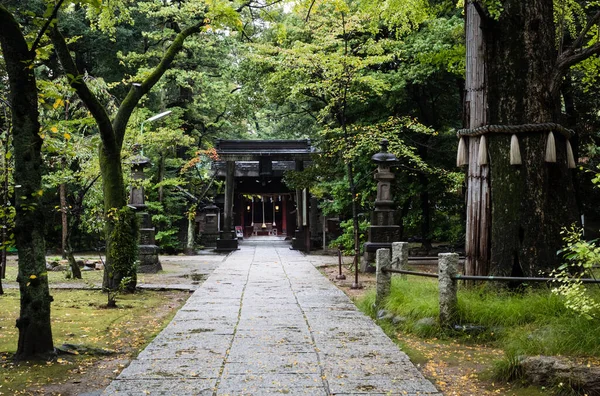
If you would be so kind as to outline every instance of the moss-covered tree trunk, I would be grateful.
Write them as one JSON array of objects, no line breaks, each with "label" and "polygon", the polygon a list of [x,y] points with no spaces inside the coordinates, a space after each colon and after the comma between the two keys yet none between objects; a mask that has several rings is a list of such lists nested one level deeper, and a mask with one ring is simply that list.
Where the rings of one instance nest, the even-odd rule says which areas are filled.
[{"label": "moss-covered tree trunk", "polygon": [[[111,221],[116,217],[116,212],[126,206],[127,201],[120,157],[120,150],[111,150],[104,145],[100,149],[100,167],[102,175],[104,202],[104,209],[108,219],[106,223],[106,256],[103,287],[112,290],[118,289],[124,277],[133,277],[128,283],[127,287],[131,290],[135,289],[135,272],[134,268],[129,268],[121,263],[117,262],[116,256],[119,251],[124,250],[128,250],[131,248],[124,245],[121,240],[115,238],[114,231],[115,222]],[[136,256],[129,259],[135,263]]]},{"label": "moss-covered tree trunk", "polygon": [[18,347],[15,358],[19,360],[35,358],[44,358],[54,352],[50,319],[50,307],[52,299],[49,293],[47,273],[45,263],[44,216],[39,200],[41,193],[41,153],[42,140],[39,135],[40,125],[38,119],[37,90],[33,67],[34,56],[35,52],[30,51],[19,26],[12,16],[4,7],[0,6],[0,42],[10,84],[9,101],[11,105],[15,162],[14,178],[17,187],[15,194],[16,211],[15,236],[19,259],[18,278],[21,298],[20,315],[16,324],[19,331]]},{"label": "moss-covered tree trunk", "polygon": [[[545,152],[548,132],[519,134],[522,164],[517,166],[510,165],[510,135],[488,134],[490,184],[491,188],[491,234],[490,273],[494,275],[537,275],[539,271],[554,268],[558,262],[557,251],[562,245],[560,228],[578,220],[571,170],[567,166],[565,139],[559,133],[555,133],[557,150],[557,163],[545,163]],[[558,96],[552,94],[550,85],[554,74],[557,57],[552,0],[505,0],[503,4],[504,10],[497,21],[487,20],[483,28],[486,55],[485,62],[486,67],[488,112],[487,119],[489,124],[512,125],[539,123],[560,122]]]},{"label": "moss-covered tree trunk", "polygon": [[[130,117],[142,97],[150,91],[168,69],[183,46],[185,39],[191,35],[199,32],[204,24],[204,19],[197,15],[199,21],[178,33],[160,61],[141,83],[134,84],[122,102],[112,121],[105,109],[98,99],[85,84],[83,73],[78,69],[71,55],[64,38],[56,26],[50,33],[58,57],[65,72],[76,77],[70,79],[70,83],[93,116],[98,126],[102,142],[99,153],[101,174],[103,180],[104,208],[107,219],[106,232],[106,258],[103,287],[114,291],[120,288],[122,279],[128,277],[127,288],[132,292],[136,287],[135,266],[137,259],[137,251],[131,246],[137,233],[127,225],[136,223],[130,218],[131,211],[127,211],[127,201],[121,162],[121,153],[123,142]],[[120,233],[131,230],[131,234],[126,236]],[[122,213],[116,217],[115,213]]]}]

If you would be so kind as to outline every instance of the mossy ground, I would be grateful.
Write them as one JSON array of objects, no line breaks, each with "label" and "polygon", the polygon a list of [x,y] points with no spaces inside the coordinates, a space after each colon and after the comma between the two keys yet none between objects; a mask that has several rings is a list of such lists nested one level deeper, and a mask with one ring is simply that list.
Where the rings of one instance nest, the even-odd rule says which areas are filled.
[{"label": "mossy ground", "polygon": [[[127,360],[145,346],[168,322],[189,296],[189,292],[156,292],[144,291],[133,294],[119,295],[117,299],[118,308],[114,309],[103,308],[106,304],[106,294],[93,290],[52,290],[52,329],[55,346],[59,347],[63,344],[73,344],[93,349],[91,353],[69,354],[59,354],[52,362],[24,362],[17,364],[13,363],[12,356],[16,350],[18,334],[14,324],[19,312],[19,294],[17,289],[7,289],[5,295],[0,296],[2,307],[0,311],[0,395],[31,394],[78,394],[74,391],[69,393],[68,388],[78,388],[82,391],[89,390],[88,386],[107,385],[99,377],[115,377],[125,365]],[[109,356],[98,354],[93,348],[115,352]]]}]

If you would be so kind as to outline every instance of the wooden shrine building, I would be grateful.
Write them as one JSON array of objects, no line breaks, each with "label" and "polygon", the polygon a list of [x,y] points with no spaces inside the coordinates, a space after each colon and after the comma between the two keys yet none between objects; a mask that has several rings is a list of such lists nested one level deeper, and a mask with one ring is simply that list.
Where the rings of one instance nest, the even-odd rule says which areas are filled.
[{"label": "wooden shrine building", "polygon": [[217,241],[217,250],[237,250],[237,241],[236,230],[246,238],[263,235],[282,235],[293,238],[293,247],[309,251],[310,239],[308,224],[309,218],[308,214],[309,200],[308,191],[304,190],[291,191],[283,182],[283,177],[286,171],[304,169],[306,162],[310,161],[315,151],[309,140],[217,140],[215,146],[219,159],[215,164],[218,179],[225,180],[225,189],[220,237]]}]

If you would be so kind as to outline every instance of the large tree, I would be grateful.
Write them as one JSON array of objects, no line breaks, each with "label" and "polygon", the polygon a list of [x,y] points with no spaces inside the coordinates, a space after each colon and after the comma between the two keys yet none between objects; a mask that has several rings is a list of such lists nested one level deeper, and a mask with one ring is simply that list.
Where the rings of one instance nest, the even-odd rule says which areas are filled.
[{"label": "large tree", "polygon": [[[121,160],[123,145],[128,124],[134,110],[172,66],[175,59],[181,53],[187,39],[191,36],[217,27],[241,26],[240,15],[248,10],[261,10],[269,8],[264,3],[251,1],[217,1],[191,0],[186,2],[170,3],[150,2],[138,2],[135,8],[125,1],[118,1],[101,3],[97,21],[98,27],[109,26],[108,31],[114,33],[115,28],[110,22],[114,15],[118,16],[115,20],[127,24],[131,22],[130,15],[136,12],[144,15],[151,31],[141,35],[143,39],[143,47],[139,51],[153,56],[138,67],[127,80],[130,84],[126,93],[114,117],[110,117],[96,96],[90,91],[85,82],[85,71],[80,68],[73,57],[59,26],[55,26],[50,33],[59,60],[73,87],[96,120],[102,141],[99,153],[104,195],[104,210],[108,217],[106,232],[106,255],[104,287],[110,289],[117,289],[125,277],[133,278],[133,282],[129,282],[129,288],[135,287],[135,270],[131,267],[137,257],[122,253],[130,249],[122,245],[123,239],[113,237],[113,232],[116,228],[115,222],[126,221],[131,214],[123,216],[110,216],[120,210],[124,215],[127,202]],[[159,38],[155,34],[158,29],[163,31]],[[117,262],[116,256],[123,258],[125,262]],[[281,2],[273,1],[268,6]]]},{"label": "large tree", "polygon": [[[132,113],[140,101],[156,84],[170,66],[176,56],[182,48],[186,38],[199,32],[206,23],[205,14],[201,9],[185,28],[177,28],[178,33],[173,36],[171,43],[157,64],[138,82],[133,83],[129,91],[121,103],[115,116],[111,119],[103,105],[87,86],[84,76],[85,72],[79,69],[71,55],[65,39],[56,25],[50,34],[57,54],[63,68],[69,77],[70,83],[96,120],[102,141],[99,151],[100,168],[102,176],[104,199],[104,210],[109,217],[106,228],[106,257],[104,283],[104,287],[113,290],[119,288],[122,280],[126,277],[135,278],[135,269],[133,265],[136,258],[122,252],[129,251],[129,247],[121,245],[123,239],[114,237],[115,222],[128,221],[127,217],[132,215],[112,216],[116,210],[122,210],[127,204],[121,158],[121,153],[128,123]],[[135,288],[135,282],[129,281],[129,288]],[[116,257],[121,257],[118,263]]]},{"label": "large tree", "polygon": [[8,98],[11,107],[15,168],[14,177],[17,190],[15,197],[16,214],[15,237],[19,260],[17,280],[19,284],[21,299],[20,314],[16,324],[19,331],[18,347],[15,357],[18,360],[47,357],[54,352],[50,319],[50,307],[52,299],[49,293],[47,273],[45,263],[44,215],[41,205],[40,198],[43,193],[41,185],[41,152],[42,140],[39,134],[40,129],[36,81],[34,73],[37,39],[30,48],[18,23],[10,12],[4,7],[0,5],[0,42],[10,87]]},{"label": "large tree", "polygon": [[[579,26],[580,34],[563,46],[563,36],[557,37],[557,22],[562,23],[554,7],[577,3],[548,0],[504,0],[467,2],[467,126],[473,129],[482,125],[517,126],[527,124],[545,124],[547,128],[534,132],[518,133],[522,164],[511,165],[510,156],[511,134],[488,133],[488,165],[480,165],[477,160],[480,137],[470,137],[469,198],[467,234],[467,272],[478,274],[511,275],[536,275],[538,271],[554,268],[558,260],[557,251],[561,245],[561,228],[578,220],[572,171],[567,166],[567,141],[557,125],[563,121],[560,96],[564,77],[572,65],[598,53],[600,46],[589,32],[600,18],[600,13],[593,14],[586,24]],[[546,162],[546,146],[551,131],[556,140],[556,162]]]}]

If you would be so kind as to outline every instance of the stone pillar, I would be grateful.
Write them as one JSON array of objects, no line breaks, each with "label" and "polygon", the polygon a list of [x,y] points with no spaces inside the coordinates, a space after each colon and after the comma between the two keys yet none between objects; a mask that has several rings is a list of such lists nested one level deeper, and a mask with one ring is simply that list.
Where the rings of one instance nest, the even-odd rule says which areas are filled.
[{"label": "stone pillar", "polygon": [[408,263],[408,242],[392,242],[392,251],[391,268],[396,269],[402,270],[406,270]]},{"label": "stone pillar", "polygon": [[235,161],[226,161],[226,178],[224,204],[224,212],[221,230],[220,237],[217,241],[217,251],[232,251],[238,249],[238,242],[233,225],[233,215],[234,193],[234,183]]},{"label": "stone pillar", "polygon": [[457,311],[457,282],[451,278],[456,276],[458,272],[459,256],[455,253],[440,253],[438,256],[439,292],[439,321],[441,326],[445,327],[449,327],[453,325],[456,319]]},{"label": "stone pillar", "polygon": [[394,174],[390,170],[391,165],[396,164],[397,158],[392,154],[387,152],[388,143],[387,139],[381,139],[381,151],[372,156],[372,160],[378,165],[377,172],[374,177],[378,181],[377,188],[377,196],[374,204],[375,208],[371,215],[371,224],[368,230],[368,241],[364,246],[364,254],[361,265],[361,272],[373,271],[372,265],[375,259],[375,252],[381,248],[391,249],[392,242],[398,241],[400,234],[400,227],[394,224],[394,214],[395,210],[391,190],[391,184],[394,178]]},{"label": "stone pillar", "polygon": [[144,169],[150,165],[150,160],[142,155],[135,155],[131,161],[133,183],[130,189],[129,205],[134,208],[138,217],[140,238],[138,248],[139,264],[138,273],[155,273],[162,269],[158,255],[159,248],[156,244],[155,237],[155,229],[152,224],[150,215],[146,211],[143,183],[145,178]]},{"label": "stone pillar", "polygon": [[391,263],[390,256],[390,249],[378,249],[376,252],[376,293],[375,306],[378,307],[382,305],[385,299],[390,294],[392,274],[385,271],[390,268]]}]

